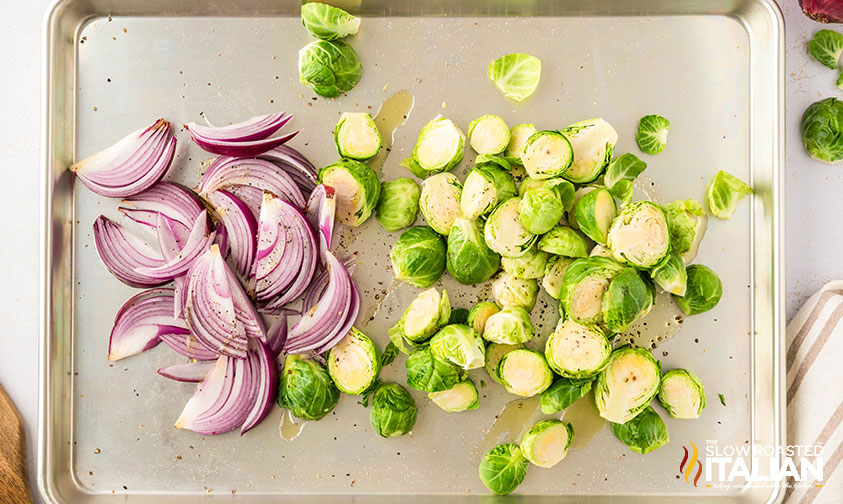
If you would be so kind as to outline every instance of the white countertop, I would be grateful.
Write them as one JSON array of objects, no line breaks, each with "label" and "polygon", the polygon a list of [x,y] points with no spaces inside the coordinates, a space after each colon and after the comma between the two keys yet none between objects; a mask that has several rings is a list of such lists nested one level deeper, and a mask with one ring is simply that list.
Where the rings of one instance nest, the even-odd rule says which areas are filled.
[{"label": "white countertop", "polygon": [[[39,251],[40,109],[41,27],[48,0],[19,1],[0,0],[4,15],[0,37],[0,67],[5,71],[0,83],[0,96],[3,100],[0,110],[0,154],[3,182],[0,186],[0,229],[4,238],[0,251],[0,292],[6,292],[0,305],[0,382],[17,405],[26,423],[29,475],[34,487],[37,410],[38,299]],[[786,230],[787,314],[789,319],[802,302],[823,284],[834,279],[843,279],[843,229],[837,227],[843,215],[843,166],[829,166],[810,160],[801,145],[799,126],[802,113],[809,104],[821,98],[843,95],[835,85],[836,73],[811,60],[805,47],[812,34],[823,27],[802,16],[797,0],[779,0],[785,14],[787,43],[786,94]],[[831,27],[843,32],[843,24]]]}]

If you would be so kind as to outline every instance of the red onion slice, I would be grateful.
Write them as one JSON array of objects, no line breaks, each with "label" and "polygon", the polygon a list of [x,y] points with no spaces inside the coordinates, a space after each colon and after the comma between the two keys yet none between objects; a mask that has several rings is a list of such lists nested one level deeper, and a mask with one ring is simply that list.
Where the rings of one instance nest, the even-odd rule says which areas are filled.
[{"label": "red onion slice", "polygon": [[319,230],[320,253],[323,263],[325,253],[330,250],[335,219],[336,203],[334,188],[319,184],[310,195],[306,207],[306,216],[313,229]]},{"label": "red onion slice", "polygon": [[286,145],[282,145],[257,156],[261,159],[264,159],[272,162],[291,176],[305,193],[311,193],[317,184],[317,171],[313,164],[303,155],[298,151],[291,147]]},{"label": "red onion slice", "polygon": [[190,190],[178,184],[167,182],[160,182],[147,190],[131,198],[122,201],[131,208],[121,207],[118,210],[134,221],[152,228],[157,228],[157,214],[162,214],[177,223],[173,227],[179,246],[183,246],[196,219],[204,208],[196,195]]},{"label": "red onion slice", "polygon": [[251,270],[255,257],[257,245],[257,222],[252,212],[241,200],[229,192],[220,190],[209,194],[208,199],[214,207],[216,212],[226,231],[226,247],[221,247],[223,250],[227,250],[234,269],[242,278],[247,278]]},{"label": "red onion slice", "polygon": [[[296,183],[285,171],[281,170],[274,164],[264,159],[221,157],[214,161],[204,174],[197,189],[199,193],[206,197],[212,192],[223,189],[232,192],[248,205],[249,201],[235,188],[239,186],[250,187],[254,190],[267,191],[300,208],[304,208],[306,201],[304,196]],[[259,207],[255,208],[249,205],[255,213],[259,215]]]},{"label": "red onion slice", "polygon": [[843,4],[838,0],[800,0],[799,3],[803,11],[807,16],[815,21],[822,23],[843,23]]},{"label": "red onion slice", "polygon": [[255,117],[243,122],[227,126],[217,127],[200,125],[196,123],[190,123],[184,125],[193,140],[205,151],[224,156],[256,156],[283,144],[298,134],[299,131],[273,138],[268,138],[291,120],[293,116],[281,113]]},{"label": "red onion slice", "polygon": [[162,341],[173,350],[180,354],[192,359],[208,361],[217,359],[219,355],[217,352],[206,347],[192,336],[187,329],[180,333],[164,334],[160,335],[160,340]]},{"label": "red onion slice", "polygon": [[93,192],[106,197],[124,197],[136,195],[151,187],[163,177],[170,165],[175,151],[176,139],[170,136],[170,123],[160,118],[150,126],[133,132],[106,149],[71,165],[68,169],[75,173],[81,182]]},{"label": "red onion slice", "polygon": [[277,354],[261,342],[252,340],[255,344],[255,349],[250,351],[250,360],[253,354],[257,357],[257,367],[258,373],[256,377],[258,388],[253,406],[241,427],[241,435],[256,426],[266,417],[273,406],[278,387],[278,368],[275,361]]},{"label": "red onion slice", "polygon": [[[303,316],[306,313],[314,306],[315,306],[327,287],[329,278],[328,271],[323,269],[314,279],[302,297],[302,305],[300,311],[295,313]],[[341,260],[342,263],[351,276],[356,268],[358,255],[355,251],[353,254]]]},{"label": "red onion slice", "polygon": [[281,352],[286,341],[288,330],[288,322],[286,313],[282,313],[267,330],[266,343],[272,354],[273,358],[277,357]]},{"label": "red onion slice", "polygon": [[202,380],[214,366],[214,362],[210,361],[199,361],[197,362],[191,362],[163,367],[158,369],[157,373],[162,376],[175,381],[197,383],[202,381]]},{"label": "red onion slice", "polygon": [[162,285],[168,281],[167,279],[152,277],[138,273],[138,268],[147,267],[156,267],[165,263],[161,254],[139,239],[126,231],[123,227],[103,216],[99,216],[93,226],[95,243],[97,252],[106,268],[121,281],[133,287],[149,287]]},{"label": "red onion slice", "polygon": [[[162,246],[162,253],[166,259],[166,263],[151,267],[143,266],[136,269],[136,273],[152,278],[159,278],[166,281],[185,274],[195,259],[207,250],[208,246],[214,240],[215,232],[208,233],[208,214],[204,211],[199,214],[183,247],[173,256],[171,247],[165,254]],[[168,226],[167,235],[172,236],[172,226]],[[161,236],[159,231],[159,242]],[[167,218],[162,216],[162,220]]]},{"label": "red onion slice", "polygon": [[180,334],[187,331],[184,321],[173,317],[173,289],[157,288],[139,293],[127,301],[117,313],[109,340],[108,361],[116,361],[140,353],[156,346],[160,341],[161,336],[171,334]]}]

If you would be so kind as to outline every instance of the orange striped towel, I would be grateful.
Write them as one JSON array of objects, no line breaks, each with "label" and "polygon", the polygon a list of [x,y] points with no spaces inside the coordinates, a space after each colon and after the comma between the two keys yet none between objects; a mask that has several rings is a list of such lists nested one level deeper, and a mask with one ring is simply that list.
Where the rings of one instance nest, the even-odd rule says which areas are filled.
[{"label": "orange striped towel", "polygon": [[826,285],[809,299],[787,326],[786,383],[787,413],[787,441],[789,445],[823,445],[823,486],[804,486],[786,489],[785,500],[788,504],[843,504],[843,468],[839,467],[843,458],[843,322],[843,281],[834,281]]}]

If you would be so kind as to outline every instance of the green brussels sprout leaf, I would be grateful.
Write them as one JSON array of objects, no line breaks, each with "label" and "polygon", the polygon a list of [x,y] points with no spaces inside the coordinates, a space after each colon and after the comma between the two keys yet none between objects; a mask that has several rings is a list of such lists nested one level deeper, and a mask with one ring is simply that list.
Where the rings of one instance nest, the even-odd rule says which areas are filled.
[{"label": "green brussels sprout leaf", "polygon": [[461,369],[451,363],[434,358],[429,347],[425,346],[416,350],[409,355],[406,362],[407,378],[407,385],[417,390],[427,392],[437,392],[449,389],[461,380]]},{"label": "green brussels sprout leaf", "polygon": [[716,216],[722,219],[729,219],[734,213],[738,202],[746,196],[753,193],[752,188],[736,177],[724,171],[720,170],[715,176],[707,192],[708,201],[711,212]]},{"label": "green brussels sprout leaf", "polygon": [[548,389],[541,394],[540,399],[540,407],[543,414],[550,415],[554,414],[567,408],[575,402],[586,395],[591,389],[595,378],[577,379],[573,379],[561,377],[556,380]]},{"label": "green brussels sprout leaf", "polygon": [[342,9],[322,3],[311,2],[302,5],[301,12],[301,16],[302,22],[306,29],[315,37],[326,40],[333,40],[356,34],[359,28],[361,20],[357,17],[350,14]]},{"label": "green brussels sprout leaf", "polygon": [[488,66],[488,76],[505,96],[519,102],[533,94],[539,84],[541,73],[541,61],[536,57],[522,53],[512,53],[497,59]]},{"label": "green brussels sprout leaf", "polygon": [[717,274],[709,268],[703,265],[691,265],[686,268],[687,276],[687,284],[686,291],[684,296],[673,296],[677,303],[687,315],[693,315],[705,312],[715,307],[718,303],[722,295],[722,284]]},{"label": "green brussels sprout leaf", "polygon": [[670,121],[665,118],[658,115],[648,115],[640,118],[638,130],[636,137],[636,141],[640,149],[647,154],[657,154],[661,152],[665,149]]},{"label": "green brussels sprout leaf", "polygon": [[640,454],[645,454],[661,447],[668,443],[669,437],[666,425],[656,411],[648,405],[639,415],[623,424],[617,423],[611,423],[612,431],[616,438],[623,442],[633,451]]},{"label": "green brussels sprout leaf", "polygon": [[484,485],[497,495],[507,495],[516,489],[526,477],[529,462],[524,456],[519,446],[514,443],[500,444],[494,448],[483,457],[479,466],[479,476]]},{"label": "green brussels sprout leaf", "polygon": [[817,32],[808,44],[809,53],[820,63],[833,70],[838,69],[838,64],[841,53],[843,53],[843,35],[833,30],[824,29]]}]

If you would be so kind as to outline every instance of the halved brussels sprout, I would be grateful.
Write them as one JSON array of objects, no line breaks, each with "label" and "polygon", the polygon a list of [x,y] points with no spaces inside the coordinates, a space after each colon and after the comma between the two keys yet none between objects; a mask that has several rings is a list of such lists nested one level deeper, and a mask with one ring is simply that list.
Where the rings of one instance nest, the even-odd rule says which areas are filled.
[{"label": "halved brussels sprout", "polygon": [[411,226],[416,220],[419,208],[420,188],[416,182],[408,178],[399,178],[382,184],[380,197],[376,211],[376,218],[385,230],[392,232]]},{"label": "halved brussels sprout", "polygon": [[574,229],[578,229],[578,224],[576,221],[576,207],[579,201],[587,194],[598,189],[598,187],[594,186],[582,186],[575,190],[574,198],[571,210],[568,213],[568,225]]},{"label": "halved brussels sprout", "polygon": [[477,153],[494,155],[504,152],[510,141],[510,130],[502,118],[493,114],[488,114],[472,121],[469,125],[468,132],[469,142],[471,146]]},{"label": "halved brussels sprout", "polygon": [[504,355],[510,351],[515,349],[524,348],[524,344],[517,344],[513,345],[507,344],[491,343],[486,347],[485,358],[485,362],[484,367],[488,375],[497,383],[502,384],[502,382],[498,373],[499,362]]},{"label": "halved brussels sprout", "polygon": [[478,154],[475,158],[474,162],[476,167],[479,166],[494,166],[509,172],[512,170],[512,164],[510,161],[499,155],[482,154]]},{"label": "halved brussels sprout", "polygon": [[659,364],[647,349],[624,346],[612,351],[608,364],[598,376],[594,389],[595,393],[595,400],[600,416],[613,423],[623,424],[632,419],[648,406],[659,390],[661,375]]},{"label": "halved brussels sprout", "polygon": [[641,173],[646,169],[647,164],[631,153],[626,153],[611,161],[607,168],[603,178],[604,186],[615,195],[625,192],[624,190],[616,190],[615,188],[620,182],[627,181],[631,183]]},{"label": "halved brussels sprout", "polygon": [[501,344],[515,345],[528,342],[533,338],[535,331],[530,319],[530,314],[522,308],[517,306],[505,306],[502,310],[490,316],[487,321],[485,327],[482,337],[489,342]]},{"label": "halved brussels sprout", "polygon": [[[801,136],[803,145],[809,156],[816,160],[830,164],[835,164],[843,160],[843,108],[843,102],[834,97],[830,97],[818,101],[810,105],[804,112],[801,122]],[[838,77],[838,87],[843,83],[843,79]]]},{"label": "halved brussels sprout", "polygon": [[540,179],[553,178],[564,174],[572,164],[574,157],[574,153],[570,141],[559,131],[546,130],[534,133],[527,141],[521,158],[522,164],[531,178]]},{"label": "halved brussels sprout", "polygon": [[597,326],[581,324],[571,319],[560,321],[546,342],[545,355],[548,363],[555,373],[567,378],[578,379],[590,378],[597,375],[607,365],[611,350],[611,345],[605,334]]},{"label": "halved brussels sprout", "polygon": [[422,184],[419,206],[429,226],[440,234],[448,236],[451,227],[456,219],[462,216],[460,205],[462,186],[456,176],[451,173],[439,173],[425,180]]},{"label": "halved brussels sprout", "polygon": [[650,271],[650,276],[656,284],[667,292],[680,296],[684,296],[686,291],[687,283],[687,274],[683,258],[674,250]]},{"label": "halved brussels sprout", "polygon": [[567,179],[575,183],[586,183],[595,180],[611,160],[614,149],[618,139],[618,134],[610,124],[601,118],[594,118],[572,124],[560,131],[569,141],[573,150],[573,162],[568,170],[562,175]]},{"label": "halved brussels sprout", "polygon": [[370,388],[377,378],[381,367],[380,355],[372,340],[355,328],[352,328],[350,332],[338,343],[330,349],[327,360],[327,369],[330,376],[339,390],[348,394],[357,395],[361,394]]},{"label": "halved brussels sprout", "polygon": [[736,210],[737,203],[746,196],[753,193],[753,189],[738,178],[724,171],[720,170],[715,176],[707,192],[708,201],[711,212],[716,216],[725,220],[730,218]]},{"label": "halved brussels sprout", "polygon": [[467,176],[461,193],[460,204],[463,215],[469,219],[475,219],[492,211],[499,203],[515,196],[516,192],[515,182],[511,174],[507,171],[491,164],[485,164],[474,168]]},{"label": "halved brussels sprout", "polygon": [[700,235],[704,230],[706,224],[705,211],[702,204],[692,199],[682,201],[676,201],[668,204],[663,207],[667,219],[672,251],[682,255],[684,260],[687,254],[691,252]]},{"label": "halved brussels sprout", "polygon": [[597,256],[598,257],[613,258],[613,255],[610,249],[603,245],[597,244],[592,249],[589,253],[589,257],[593,257]]},{"label": "halved brussels sprout", "polygon": [[544,234],[557,225],[563,216],[565,211],[570,210],[573,205],[575,190],[571,183],[563,179],[544,180],[540,186],[529,189],[524,194],[519,204],[519,218],[521,223],[526,230],[534,234]]},{"label": "halved brussels sprout", "polygon": [[414,400],[408,391],[398,383],[380,383],[373,394],[370,421],[374,431],[379,435],[386,438],[401,436],[411,431],[416,421],[418,409]]},{"label": "halved brussels sprout", "polygon": [[287,355],[281,376],[277,400],[280,407],[289,409],[294,416],[304,420],[319,420],[329,413],[338,404],[340,392],[323,366],[315,360],[307,359],[300,355]]},{"label": "halved brussels sprout", "polygon": [[695,315],[712,309],[717,305],[722,295],[722,284],[717,274],[705,265],[691,265],[686,268],[687,280],[687,286],[685,294],[681,296],[674,295],[674,298],[677,303],[687,315]]},{"label": "halved brussels sprout", "polygon": [[405,311],[396,326],[400,326],[401,334],[410,341],[418,343],[425,341],[434,335],[442,325],[447,324],[451,313],[450,301],[446,289],[441,293],[435,288],[431,288],[418,294]]},{"label": "halved brussels sprout", "polygon": [[435,358],[429,347],[425,346],[414,351],[409,355],[406,362],[407,380],[407,385],[417,390],[427,392],[436,392],[448,390],[461,380],[461,370],[452,363]]},{"label": "halved brussels sprout", "polygon": [[362,65],[356,52],[350,45],[340,40],[316,40],[303,47],[299,52],[299,62],[298,66],[300,82],[319,95],[325,97],[335,97],[352,89],[359,81],[362,75]]},{"label": "halved brussels sprout", "polygon": [[645,454],[661,447],[669,442],[668,432],[663,420],[649,405],[634,418],[622,424],[616,423],[611,423],[612,431],[616,438],[620,440],[636,453]]},{"label": "halved brussels sprout", "polygon": [[504,153],[507,160],[512,163],[521,164],[521,157],[524,151],[524,148],[530,136],[531,136],[539,130],[532,124],[520,124],[513,127],[510,132],[510,141]]},{"label": "halved brussels sprout", "polygon": [[488,68],[488,76],[502,92],[507,97],[519,102],[523,101],[533,93],[539,84],[541,71],[541,63],[538,57],[523,53],[513,53],[501,57],[493,61]]},{"label": "halved brussels sprout", "polygon": [[615,259],[626,262],[639,268],[649,269],[659,263],[670,252],[670,235],[665,214],[659,206],[649,201],[636,201],[624,207],[614,221],[609,231],[607,245],[612,251]]},{"label": "halved brussels sprout", "polygon": [[435,404],[447,412],[459,412],[479,408],[479,397],[477,389],[475,385],[471,379],[467,378],[449,389],[442,391],[429,393],[428,396]]},{"label": "halved brussels sprout", "polygon": [[695,419],[699,417],[706,404],[704,387],[700,379],[693,373],[685,369],[672,369],[663,374],[657,398],[662,405],[672,417],[679,419]]},{"label": "halved brussels sprout", "polygon": [[577,380],[562,377],[558,379],[545,391],[541,394],[540,401],[540,408],[542,412],[547,415],[552,415],[569,407],[575,402],[586,395],[591,389],[595,378],[590,378]]},{"label": "halved brussels sprout", "polygon": [[538,238],[535,234],[528,232],[522,225],[519,218],[519,208],[520,198],[510,198],[494,209],[487,220],[484,227],[484,239],[490,248],[504,257],[519,257],[527,253]]},{"label": "halved brussels sprout", "polygon": [[336,201],[336,218],[339,223],[355,227],[360,225],[368,219],[378,204],[381,188],[377,176],[370,167],[358,161],[351,159],[343,159],[319,170],[319,182],[334,189]]},{"label": "halved brussels sprout", "polygon": [[560,256],[552,255],[547,262],[542,280],[542,286],[549,295],[553,298],[559,300],[565,272],[574,260],[570,258]]},{"label": "halved brussels sprout", "polygon": [[518,278],[505,271],[501,271],[495,278],[492,284],[492,293],[496,303],[500,306],[518,306],[528,311],[532,311],[537,299],[538,289],[538,284],[536,280]]},{"label": "halved brussels sprout", "polygon": [[353,113],[345,112],[341,117],[334,129],[334,139],[341,157],[359,160],[365,160],[374,157],[380,149],[382,142],[380,132],[370,114],[366,113]]},{"label": "halved brussels sprout", "polygon": [[523,437],[520,446],[525,457],[534,465],[545,468],[551,468],[565,458],[574,435],[572,424],[555,419],[547,419],[536,423]]},{"label": "halved brussels sprout", "polygon": [[[518,196],[523,198],[527,191],[536,188],[543,187],[546,181],[541,179],[534,179],[528,177],[522,180],[518,188]],[[549,180],[555,180],[554,178]]]},{"label": "halved brussels sprout", "polygon": [[580,231],[597,243],[606,246],[610,226],[617,215],[617,207],[613,196],[606,188],[599,188],[584,195],[578,202],[576,206],[576,221]]},{"label": "halved brussels sprout", "polygon": [[447,270],[452,277],[462,284],[470,285],[484,282],[490,278],[500,269],[501,257],[487,246],[483,234],[482,222],[480,222],[461,217],[455,220],[448,237],[447,254]]},{"label": "halved brussels sprout", "polygon": [[463,159],[465,137],[462,131],[450,120],[440,116],[427,123],[421,131],[411,157],[399,163],[417,176],[423,178],[430,174],[449,170],[458,164]]},{"label": "halved brussels sprout", "polygon": [[342,9],[322,3],[314,2],[310,2],[302,5],[301,10],[301,16],[302,22],[306,29],[314,36],[321,39],[329,40],[333,40],[356,34],[357,33],[361,22],[360,18],[352,15]]},{"label": "halved brussels sprout", "polygon": [[653,304],[655,294],[653,286],[639,274],[638,270],[630,267],[625,267],[615,275],[603,297],[602,306],[603,320],[609,331],[617,333],[625,331],[631,323],[648,313]]},{"label": "halved brussels sprout", "polygon": [[553,374],[544,357],[541,353],[526,349],[515,349],[504,354],[499,363],[498,372],[501,382],[509,393],[525,397],[531,397],[541,393],[551,386],[553,379]]},{"label": "halved brussels sprout", "polygon": [[437,281],[445,269],[446,261],[446,243],[443,237],[429,227],[417,226],[404,231],[393,245],[390,255],[391,262],[395,278],[423,288],[429,287]]},{"label": "halved brussels sprout", "polygon": [[609,288],[610,281],[624,267],[611,259],[600,257],[590,257],[576,260],[568,266],[564,274],[559,298],[567,315],[576,321],[585,324],[598,324],[603,322],[603,316],[602,312],[604,295]]},{"label": "halved brussels sprout", "polygon": [[472,308],[467,317],[467,324],[476,332],[481,335],[483,334],[487,320],[492,315],[500,311],[500,308],[493,302],[484,301],[479,303]]},{"label": "halved brussels sprout", "polygon": [[656,154],[661,152],[665,149],[670,121],[662,116],[656,115],[648,115],[640,118],[638,130],[636,137],[636,141],[640,149],[647,154]]},{"label": "halved brussels sprout", "polygon": [[479,477],[486,487],[497,495],[506,495],[515,490],[523,481],[526,475],[529,463],[516,443],[499,444],[485,455],[481,461],[479,468]]},{"label": "halved brussels sprout", "polygon": [[451,315],[448,321],[448,324],[467,324],[469,310],[463,307],[459,307],[452,310]]},{"label": "halved brussels sprout", "polygon": [[481,338],[470,326],[459,324],[451,324],[442,327],[430,341],[430,348],[433,356],[440,360],[451,362],[465,370],[483,367],[485,358],[485,349]]},{"label": "halved brussels sprout", "polygon": [[540,279],[544,274],[546,265],[550,256],[547,252],[541,251],[534,247],[526,254],[517,258],[502,258],[501,263],[503,270],[518,278],[531,279]]},{"label": "halved brussels sprout", "polygon": [[563,225],[557,225],[541,237],[538,243],[538,248],[549,253],[569,257],[587,257],[589,250],[585,237],[578,231]]}]

